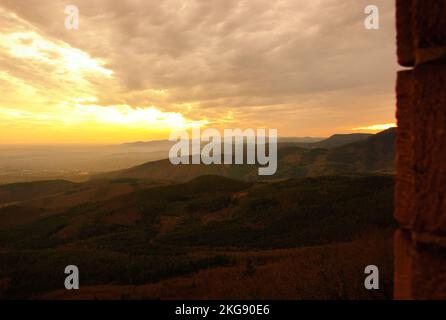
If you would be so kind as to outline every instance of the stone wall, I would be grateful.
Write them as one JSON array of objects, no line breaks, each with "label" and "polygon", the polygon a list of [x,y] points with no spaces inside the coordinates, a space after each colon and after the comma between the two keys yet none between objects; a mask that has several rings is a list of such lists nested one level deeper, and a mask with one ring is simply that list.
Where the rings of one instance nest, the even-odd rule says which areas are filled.
[{"label": "stone wall", "polygon": [[446,299],[446,0],[397,0],[397,52],[400,65],[411,68],[398,73],[396,89],[397,93],[397,120],[398,124],[397,145],[397,160],[395,217],[400,226],[395,235],[395,279],[394,295],[395,299]]}]

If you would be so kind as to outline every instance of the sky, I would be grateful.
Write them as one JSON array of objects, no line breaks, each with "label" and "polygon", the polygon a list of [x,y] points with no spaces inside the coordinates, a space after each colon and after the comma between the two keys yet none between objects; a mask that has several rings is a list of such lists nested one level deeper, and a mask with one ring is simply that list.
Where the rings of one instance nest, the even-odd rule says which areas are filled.
[{"label": "sky", "polygon": [[[68,0],[0,0],[0,144],[79,143],[116,143],[167,138],[172,131],[189,129],[198,126],[205,128],[277,128],[280,136],[328,136],[335,133],[378,132],[395,122],[395,101],[394,86],[396,74],[394,2],[385,0]],[[374,3],[379,9],[379,30],[369,30],[364,27],[365,7]],[[70,30],[65,27],[66,5],[75,5],[79,10],[79,28]]]}]

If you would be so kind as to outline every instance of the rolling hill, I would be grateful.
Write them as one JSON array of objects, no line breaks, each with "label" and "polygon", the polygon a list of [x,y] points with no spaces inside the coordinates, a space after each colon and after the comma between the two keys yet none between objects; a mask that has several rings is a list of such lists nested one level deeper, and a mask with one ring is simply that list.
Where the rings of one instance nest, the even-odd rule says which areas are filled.
[{"label": "rolling hill", "polygon": [[341,146],[347,144],[364,140],[374,135],[373,134],[359,133],[355,133],[353,134],[337,134],[333,135],[326,139],[312,144],[308,147],[315,148],[332,148]]},{"label": "rolling hill", "polygon": [[[90,202],[103,201],[114,197],[173,183],[186,182],[202,176],[211,175],[254,182],[259,180],[257,173],[257,167],[253,165],[184,165],[174,166],[167,160],[160,160],[123,170],[100,175],[87,182],[81,183],[76,183],[60,180],[0,185],[0,229],[30,222],[39,218],[55,214],[66,208]],[[331,175],[353,176],[358,175],[392,173],[393,169],[395,129],[390,129],[362,140],[331,149],[317,148],[312,149],[295,146],[283,147],[279,149],[278,170],[275,176],[269,177],[265,176],[261,177],[264,181],[272,181],[292,178],[313,177]]]},{"label": "rolling hill", "polygon": [[[395,128],[336,147],[303,147],[297,144],[281,144],[277,175],[259,181],[255,165],[190,165],[174,166],[167,160],[151,162],[138,166],[97,176],[90,181],[79,183],[58,180],[0,185],[0,298],[72,298],[76,295],[89,298],[164,298],[168,297],[263,298],[279,297],[302,298],[389,298],[392,294],[391,278],[393,270],[391,239],[394,222],[392,217],[394,181],[392,176],[383,173],[393,173]],[[82,289],[75,293],[68,293],[62,287],[64,274],[55,270],[63,270],[68,261],[82,269]],[[363,289],[363,267],[371,263],[379,263],[382,288],[379,296]],[[271,284],[275,281],[282,283],[280,294],[275,295],[277,288]]]},{"label": "rolling hill", "polygon": [[47,181],[43,181],[29,182],[8,184],[4,185],[0,185],[0,208],[3,204],[14,202],[34,199],[51,194],[59,193],[64,192],[75,187],[77,183],[61,180],[51,180]]},{"label": "rolling hill", "polygon": [[[218,278],[219,269],[236,270],[235,276],[246,282],[259,270],[273,262],[283,282],[293,265],[281,256],[281,250],[297,248],[306,250],[305,256],[309,263],[308,268],[322,272],[321,266],[329,262],[332,270],[327,272],[328,290],[320,293],[306,289],[297,291],[285,286],[290,297],[332,295],[339,297],[339,293],[330,293],[329,286],[337,286],[336,281],[346,281],[342,273],[345,268],[359,269],[362,282],[363,263],[372,257],[374,262],[382,260],[383,284],[391,277],[391,259],[384,258],[391,255],[391,247],[357,240],[372,232],[378,238],[389,239],[393,225],[393,178],[389,176],[300,178],[276,182],[263,182],[249,183],[218,176],[203,176],[188,182],[139,190],[100,201],[88,202],[64,208],[47,216],[46,211],[55,209],[33,208],[43,215],[34,221],[0,230],[0,280],[9,284],[0,290],[0,295],[11,298],[36,297],[46,292],[59,289],[63,283],[63,271],[68,261],[81,269],[83,288],[102,285],[147,285],[170,279],[181,279],[206,270],[213,270]],[[356,279],[348,287],[350,297],[359,296],[370,299],[369,293],[356,287]],[[265,290],[270,287],[268,282],[258,281],[264,298],[272,296]],[[196,288],[191,286],[182,293],[184,299],[203,287]],[[249,296],[257,292],[245,287],[241,292]],[[343,250],[345,244],[361,250]],[[306,267],[302,266],[292,274],[300,274]],[[391,285],[382,294],[391,295]]]},{"label": "rolling hill", "polygon": [[[286,178],[328,175],[347,175],[377,173],[392,173],[394,166],[395,135],[396,129],[392,128],[374,135],[335,135],[323,141],[314,143],[312,147],[288,144],[278,146],[278,172],[272,177],[257,175],[257,165],[179,165],[175,166],[170,163],[168,159],[147,163],[127,169],[98,175],[92,179],[115,179],[119,178],[148,179],[167,181],[187,181],[202,175],[219,175],[231,178],[251,181],[259,179],[282,179]],[[356,142],[346,143],[353,140]],[[328,146],[324,148],[319,145]]]}]

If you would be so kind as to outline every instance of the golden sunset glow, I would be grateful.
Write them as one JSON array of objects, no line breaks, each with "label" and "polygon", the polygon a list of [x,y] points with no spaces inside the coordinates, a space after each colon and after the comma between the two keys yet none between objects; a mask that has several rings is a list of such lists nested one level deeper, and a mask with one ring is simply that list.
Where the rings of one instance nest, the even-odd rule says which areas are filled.
[{"label": "golden sunset glow", "polygon": [[[186,129],[196,125],[206,125],[206,121],[190,121],[179,112],[162,112],[154,106],[133,107],[126,104],[112,105],[95,105],[98,99],[95,95],[100,89],[109,90],[112,94],[120,88],[113,76],[114,72],[106,67],[103,60],[93,58],[88,54],[61,41],[46,38],[14,14],[1,10],[2,18],[14,19],[18,31],[0,32],[0,53],[9,59],[18,63],[28,65],[35,70],[34,77],[19,77],[7,71],[0,71],[0,82],[2,86],[2,95],[0,101],[0,143],[8,144],[23,143],[35,143],[82,142],[86,143],[107,142],[124,142],[129,140],[159,138],[165,137],[171,130]],[[165,90],[151,90],[153,95],[166,95]]]},{"label": "golden sunset glow", "polygon": [[355,128],[352,129],[355,131],[382,131],[391,128],[396,127],[396,123],[389,123],[385,124],[378,124],[361,127]]},{"label": "golden sunset glow", "polygon": [[[145,108],[132,108],[126,105],[104,107],[95,105],[67,104],[57,106],[54,112],[43,113],[0,108],[0,116],[4,122],[14,124],[1,137],[8,137],[1,143],[13,144],[21,142],[31,143],[36,142],[60,142],[75,143],[77,136],[82,137],[86,143],[110,142],[121,142],[137,140],[144,135],[158,139],[164,138],[170,132],[176,130],[184,130],[196,126],[206,125],[205,121],[197,122],[187,121],[181,114],[162,112],[153,107]],[[32,129],[32,133],[27,137],[28,129]],[[42,134],[44,138],[36,139],[36,133],[38,133],[37,138]],[[17,141],[12,138],[16,136],[20,137]]]},{"label": "golden sunset glow", "polygon": [[[276,127],[280,135],[289,136],[307,135],[325,136],[344,130],[363,130],[374,131],[384,129],[389,125],[359,126],[370,121],[393,121],[393,94],[382,89],[392,82],[394,73],[388,66],[374,84],[361,80],[362,74],[369,74],[370,63],[359,64],[351,69],[345,64],[357,50],[374,51],[370,48],[355,48],[335,62],[325,50],[312,49],[304,44],[318,42],[323,32],[331,29],[320,16],[319,5],[306,5],[304,15],[300,4],[284,0],[277,7],[248,5],[249,10],[224,13],[200,26],[193,18],[195,13],[206,9],[200,4],[183,6],[181,13],[164,7],[164,14],[175,18],[157,21],[157,7],[152,3],[135,1],[124,8],[109,6],[93,6],[89,1],[79,1],[81,21],[79,30],[67,30],[64,26],[64,2],[43,1],[32,11],[25,1],[6,1],[0,5],[0,144],[35,143],[117,143],[132,140],[166,139],[171,131],[190,128],[197,125],[218,128]],[[336,51],[349,52],[346,48],[328,42],[325,47],[333,49],[333,56],[341,57]],[[394,48],[375,46],[377,59]],[[250,19],[252,10],[257,11],[265,20]],[[283,12],[296,12],[296,18],[291,20]],[[238,25],[237,33],[230,32],[231,25]],[[179,21],[178,25],[169,25],[168,20]],[[220,25],[230,29],[220,33]],[[312,65],[305,57],[315,57]],[[297,28],[304,28],[306,32],[296,33]],[[252,30],[259,30],[259,36],[254,36]],[[172,0],[172,8],[179,2]],[[142,11],[137,17],[131,13]],[[311,24],[306,17],[313,17]]]}]

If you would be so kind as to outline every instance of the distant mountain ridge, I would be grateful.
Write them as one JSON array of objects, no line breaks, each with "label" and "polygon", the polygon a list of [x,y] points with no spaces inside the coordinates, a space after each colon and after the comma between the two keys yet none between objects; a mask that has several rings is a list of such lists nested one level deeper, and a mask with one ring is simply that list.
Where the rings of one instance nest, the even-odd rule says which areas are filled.
[{"label": "distant mountain ridge", "polygon": [[[169,146],[175,143],[175,141],[163,140],[153,140],[149,141],[138,141],[123,143],[122,146],[133,147],[164,147]],[[314,143],[322,141],[328,138],[324,137],[313,137],[308,136],[304,137],[278,137],[278,143]]]},{"label": "distant mountain ridge", "polygon": [[[171,165],[169,160],[156,161],[99,176],[89,182],[75,183],[61,180],[11,184],[0,186],[0,247],[1,275],[8,285],[5,298],[37,298],[60,289],[64,275],[53,270],[63,270],[67,261],[82,266],[84,282],[94,289],[91,298],[110,299],[108,290],[115,292],[118,299],[130,297],[120,288],[140,288],[138,299],[157,298],[168,288],[192,299],[191,291],[183,291],[185,285],[195,291],[198,276],[204,275],[205,283],[214,276],[219,289],[231,279],[228,287],[238,286],[241,280],[247,289],[253,281],[263,286],[263,279],[274,279],[283,273],[283,283],[306,283],[307,279],[319,279],[320,274],[327,271],[326,264],[336,268],[326,278],[307,286],[318,288],[323,282],[328,292],[341,283],[353,283],[354,288],[363,288],[356,278],[344,278],[345,270],[360,270],[371,259],[383,267],[383,275],[392,275],[391,238],[395,227],[393,216],[394,177],[381,173],[393,171],[395,130],[388,130],[362,140],[331,148],[303,147],[296,143],[281,143],[278,153],[279,169],[276,175],[268,178],[277,181],[253,181],[260,178],[255,165]],[[144,285],[159,285],[161,289],[148,296]],[[315,269],[311,277],[297,278],[289,276],[291,269],[299,276]],[[274,266],[268,277],[257,275],[262,270]],[[390,276],[379,280],[392,289]],[[289,262],[288,257],[295,250],[299,250],[299,255]],[[178,286],[165,286],[163,281],[174,281]],[[266,287],[266,298],[276,288]],[[304,265],[295,270],[297,261],[303,261]],[[255,287],[248,297],[258,296]],[[307,297],[315,298],[311,290]],[[385,240],[376,247],[377,240]],[[336,279],[327,284],[326,279]]]},{"label": "distant mountain ridge", "polygon": [[373,134],[361,133],[355,133],[351,134],[335,134],[326,139],[319,142],[315,143],[310,147],[317,148],[330,148],[337,147],[342,145],[351,143],[364,140],[372,136],[373,136]]},{"label": "distant mountain ridge", "polygon": [[251,181],[261,179],[278,179],[313,176],[330,175],[348,175],[378,173],[393,173],[394,167],[395,134],[397,128],[392,128],[374,135],[361,134],[345,135],[335,135],[323,141],[303,146],[299,144],[286,143],[278,147],[278,172],[272,176],[257,176],[257,165],[173,165],[166,159],[147,163],[127,169],[96,175],[92,179],[119,179],[123,178],[140,179],[148,179],[158,181],[175,181],[184,182],[203,175],[218,175],[230,178],[247,180]]},{"label": "distant mountain ridge", "polygon": [[[354,133],[350,134],[335,134],[327,138],[325,137],[313,137],[309,136],[303,137],[278,137],[278,143],[285,144],[297,144],[303,147],[308,148],[330,148],[335,147],[354,142],[363,140],[373,135],[374,134],[362,133]],[[137,141],[133,142],[123,143],[122,146],[131,147],[135,147],[139,148],[143,147],[158,148],[165,150],[174,144],[175,144],[175,141],[163,140],[153,140],[151,141]]]}]

